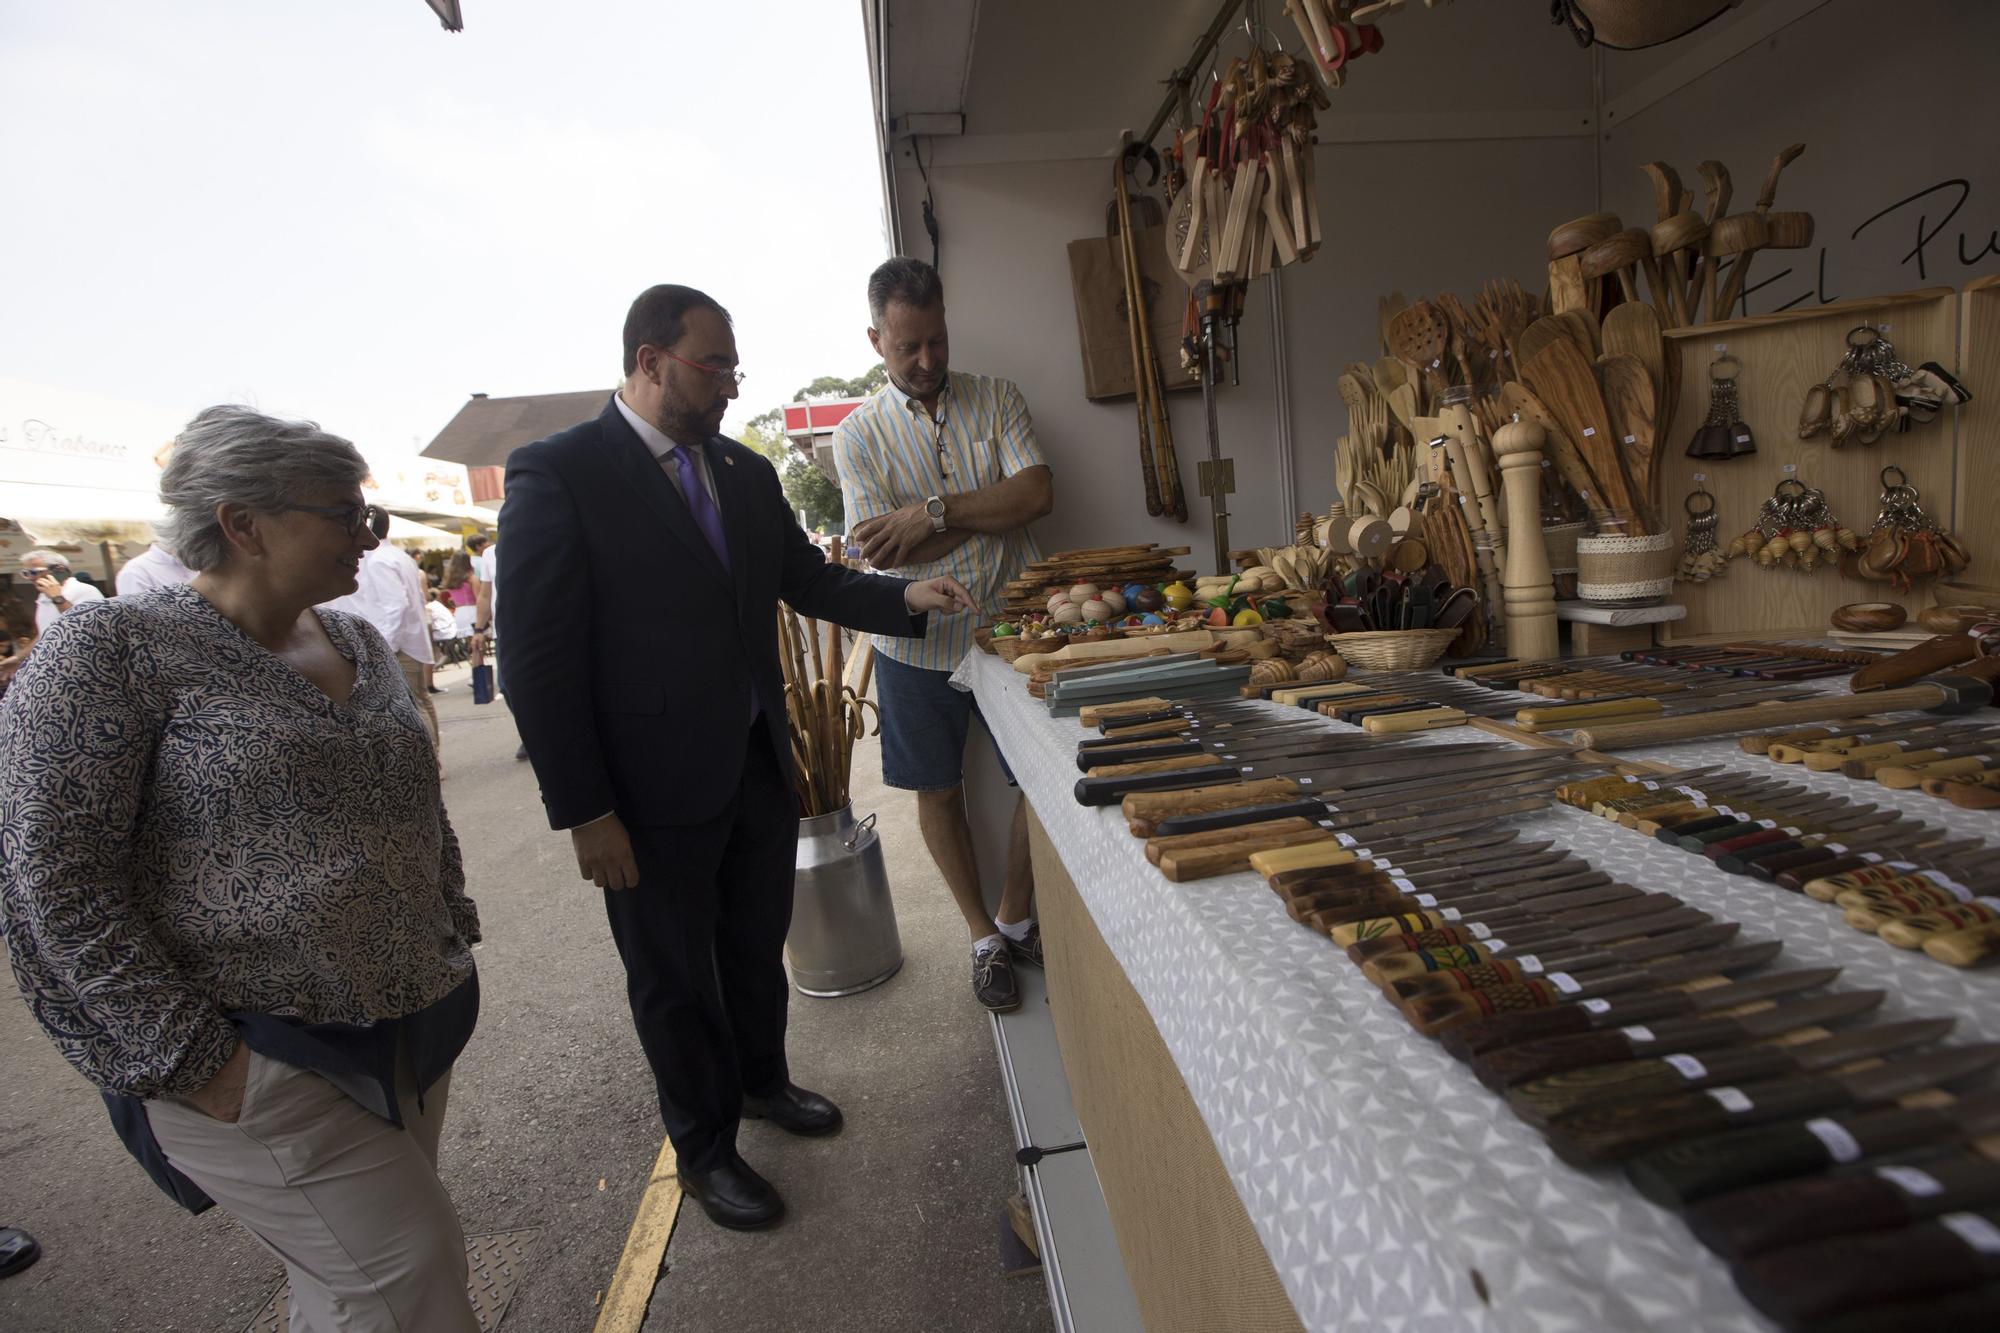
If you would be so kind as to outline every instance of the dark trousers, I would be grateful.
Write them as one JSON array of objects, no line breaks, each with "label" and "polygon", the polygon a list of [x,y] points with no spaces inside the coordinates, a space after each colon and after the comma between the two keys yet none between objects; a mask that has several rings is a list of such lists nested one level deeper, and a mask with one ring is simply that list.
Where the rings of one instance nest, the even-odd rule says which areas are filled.
[{"label": "dark trousers", "polygon": [[635,889],[605,892],[609,922],[628,977],[628,994],[637,1032],[656,1080],[662,1116],[682,1169],[706,1172],[723,1163],[733,1151],[743,1095],[772,1093],[789,1080],[784,1044],[789,988],[781,957],[791,915],[798,816],[795,798],[760,722],[745,739],[747,754],[736,798],[713,821],[687,826],[629,828],[641,880]]}]

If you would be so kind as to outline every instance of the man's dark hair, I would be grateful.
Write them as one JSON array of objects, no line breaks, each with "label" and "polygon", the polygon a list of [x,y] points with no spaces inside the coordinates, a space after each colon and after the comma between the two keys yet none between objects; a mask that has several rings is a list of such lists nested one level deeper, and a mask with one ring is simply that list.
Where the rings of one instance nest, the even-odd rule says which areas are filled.
[{"label": "man's dark hair", "polygon": [[480,554],[488,544],[488,540],[485,536],[475,535],[465,539],[465,548],[474,554]]},{"label": "man's dark hair", "polygon": [[879,329],[887,306],[892,302],[906,304],[915,309],[926,309],[943,302],[944,292],[941,276],[932,265],[912,257],[898,256],[883,263],[874,270],[868,282],[868,298],[870,313],[875,326]]},{"label": "man's dark hair", "polygon": [[668,349],[683,336],[686,313],[697,308],[713,310],[728,322],[728,312],[710,296],[696,289],[672,284],[662,284],[647,289],[631,305],[623,327],[623,371],[628,377],[637,369],[637,350],[644,344]]}]

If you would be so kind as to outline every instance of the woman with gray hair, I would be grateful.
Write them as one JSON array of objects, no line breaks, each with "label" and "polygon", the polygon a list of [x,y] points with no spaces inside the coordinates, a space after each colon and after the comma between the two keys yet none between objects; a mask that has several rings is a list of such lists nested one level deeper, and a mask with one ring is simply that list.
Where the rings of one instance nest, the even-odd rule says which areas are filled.
[{"label": "woman with gray hair", "polygon": [[0,707],[0,924],[30,1008],[64,1056],[102,1091],[122,1138],[160,1185],[194,1212],[218,1202],[286,1263],[294,1330],[473,1330],[461,1227],[434,1165],[451,1070],[476,1021],[478,913],[465,894],[459,849],[443,810],[433,750],[392,651],[364,620],[314,607],[355,590],[359,558],[387,533],[387,515],[361,499],[366,463],[347,440],[237,406],[201,412],[180,435],[161,482],[168,543],[197,574],[193,582],[79,607],[52,624]]}]

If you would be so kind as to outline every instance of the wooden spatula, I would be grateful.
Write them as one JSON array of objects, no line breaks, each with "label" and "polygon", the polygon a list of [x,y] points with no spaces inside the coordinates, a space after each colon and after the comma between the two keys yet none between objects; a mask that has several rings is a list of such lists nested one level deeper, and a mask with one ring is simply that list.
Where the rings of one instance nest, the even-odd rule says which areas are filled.
[{"label": "wooden spatula", "polygon": [[1566,338],[1541,349],[1524,367],[1525,380],[1561,423],[1594,477],[1600,482],[1605,506],[1626,519],[1625,535],[1644,534],[1644,518],[1636,493],[1638,489],[1625,469],[1592,363]]},{"label": "wooden spatula", "polygon": [[1436,376],[1449,340],[1450,332],[1449,323],[1443,312],[1428,301],[1421,300],[1396,315],[1390,322],[1391,349],[1401,358],[1417,366],[1428,377]]},{"label": "wooden spatula", "polygon": [[1571,332],[1556,316],[1545,316],[1530,323],[1517,340],[1515,351],[1518,365],[1523,366],[1537,353],[1551,342],[1570,338]]},{"label": "wooden spatula", "polygon": [[1533,391],[1523,384],[1511,381],[1502,386],[1501,397],[1508,412],[1542,427],[1545,434],[1544,454],[1571,488],[1584,496],[1594,524],[1601,526],[1602,519],[1609,507],[1603,491],[1562,424]]},{"label": "wooden spatula", "polygon": [[1564,329],[1569,340],[1582,355],[1586,362],[1593,362],[1601,351],[1599,322],[1593,310],[1569,310],[1552,316]]},{"label": "wooden spatula", "polygon": [[1635,357],[1624,354],[1607,356],[1599,366],[1599,375],[1615,441],[1649,531],[1654,529],[1652,487],[1656,465],[1657,399],[1649,370]]},{"label": "wooden spatula", "polygon": [[1601,332],[1602,355],[1609,357],[1624,355],[1636,358],[1648,371],[1656,396],[1664,391],[1665,383],[1663,328],[1658,314],[1651,306],[1636,302],[1626,302],[1614,308],[1604,319]]}]

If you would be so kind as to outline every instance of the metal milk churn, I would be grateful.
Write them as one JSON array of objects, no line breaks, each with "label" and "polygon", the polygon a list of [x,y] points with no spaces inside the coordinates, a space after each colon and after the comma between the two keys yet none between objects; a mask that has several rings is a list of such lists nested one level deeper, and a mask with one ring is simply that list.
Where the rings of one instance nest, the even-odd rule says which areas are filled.
[{"label": "metal milk churn", "polygon": [[829,814],[801,819],[796,855],[793,914],[785,951],[793,984],[802,995],[834,998],[870,989],[893,976],[904,960],[874,813],[857,823],[849,805]]}]

